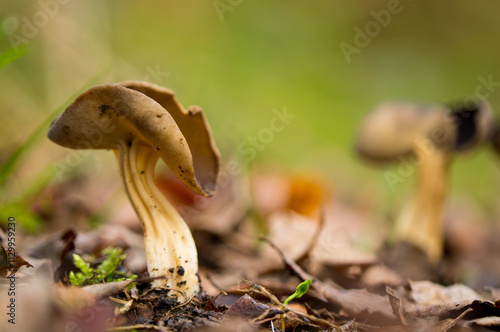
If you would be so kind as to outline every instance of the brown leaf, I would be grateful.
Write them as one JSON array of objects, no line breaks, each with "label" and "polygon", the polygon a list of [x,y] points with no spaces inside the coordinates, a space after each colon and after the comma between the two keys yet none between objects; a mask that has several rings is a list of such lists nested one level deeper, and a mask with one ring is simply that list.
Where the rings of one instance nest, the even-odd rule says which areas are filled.
[{"label": "brown leaf", "polygon": [[[4,277],[7,275],[7,271],[11,271],[10,276],[14,276],[17,271],[23,266],[29,267],[33,268],[33,266],[22,257],[17,251],[13,250],[13,248],[9,248],[8,253],[0,243],[0,277]],[[14,260],[12,262],[12,256],[14,256]]]},{"label": "brown leaf", "polygon": [[403,314],[402,307],[402,303],[401,299],[397,297],[394,291],[394,290],[389,287],[386,288],[386,289],[393,312],[395,316],[399,319],[401,324],[404,325],[408,325],[408,324]]},{"label": "brown leaf", "polygon": [[381,288],[382,286],[384,290],[386,286],[395,287],[403,285],[407,282],[396,272],[382,264],[374,265],[367,268],[367,269],[363,274],[361,278],[361,284],[371,290],[376,290]]},{"label": "brown leaf", "polygon": [[483,300],[483,297],[469,287],[461,284],[456,284],[448,286],[447,287],[427,281],[410,281],[411,295],[412,300],[416,303],[429,305],[442,304],[453,302],[459,302],[466,301],[471,302],[475,300]]},{"label": "brown leaf", "polygon": [[261,303],[251,298],[249,295],[245,294],[237,300],[235,304],[232,305],[228,308],[227,313],[229,315],[246,316],[254,318],[259,316],[266,312],[266,311],[270,309],[268,306]]},{"label": "brown leaf", "polygon": [[395,314],[404,324],[414,325],[423,320],[431,321],[436,320],[454,319],[461,316],[465,319],[474,319],[487,316],[500,316],[500,308],[496,307],[495,303],[487,301],[466,300],[451,302],[443,302],[436,304],[416,303],[411,297],[411,293],[406,292],[400,288],[396,290],[388,288],[387,291]]},{"label": "brown leaf", "polygon": [[[270,214],[268,218],[269,236],[272,241],[291,259],[296,260],[305,255],[310,249],[309,243],[314,239],[319,223],[318,221],[307,217],[292,211],[282,210]],[[268,264],[275,266],[280,260],[269,248],[262,254],[269,261]]]},{"label": "brown leaf", "polygon": [[213,303],[212,299],[209,298],[206,302],[204,306],[204,310],[209,311],[211,311],[220,312],[219,308]]},{"label": "brown leaf", "polygon": [[25,266],[29,268],[33,268],[33,265],[32,265],[28,262],[20,255],[16,252],[15,255],[15,264],[13,268],[10,270],[12,271],[11,275],[15,273],[23,266]]}]

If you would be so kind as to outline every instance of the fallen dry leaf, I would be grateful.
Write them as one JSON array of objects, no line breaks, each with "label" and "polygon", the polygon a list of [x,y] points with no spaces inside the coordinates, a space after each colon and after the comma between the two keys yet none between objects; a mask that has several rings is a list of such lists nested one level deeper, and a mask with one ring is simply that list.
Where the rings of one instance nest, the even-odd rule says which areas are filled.
[{"label": "fallen dry leaf", "polygon": [[[251,298],[249,295],[245,294],[232,305],[228,308],[227,313],[229,315],[245,316],[253,318],[258,317],[267,312],[271,308]],[[279,310],[273,311],[273,315],[282,312]]]},{"label": "fallen dry leaf", "polygon": [[483,297],[469,287],[461,284],[454,284],[447,287],[427,281],[409,281],[410,292],[409,295],[416,304],[429,305],[447,304],[453,302],[471,302],[477,300],[484,300]]},{"label": "fallen dry leaf", "polygon": [[16,251],[10,248],[6,251],[0,243],[0,277],[6,277],[9,270],[10,272],[9,277],[14,276],[19,269],[24,266],[28,268],[33,268],[33,266],[27,261]]}]

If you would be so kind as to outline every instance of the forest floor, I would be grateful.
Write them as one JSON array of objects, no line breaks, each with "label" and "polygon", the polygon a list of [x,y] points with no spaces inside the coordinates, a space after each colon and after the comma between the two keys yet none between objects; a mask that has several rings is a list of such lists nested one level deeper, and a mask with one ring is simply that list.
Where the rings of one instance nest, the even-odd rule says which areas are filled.
[{"label": "forest floor", "polygon": [[[16,228],[15,240],[21,242],[15,269],[7,268],[11,230],[7,229],[0,234],[6,253],[0,262],[3,267],[0,298],[3,308],[14,297],[15,309],[6,312],[0,323],[0,331],[289,331],[500,331],[500,265],[495,254],[500,248],[497,239],[500,230],[449,217],[446,224],[445,252],[439,264],[431,264],[422,251],[404,242],[387,243],[387,232],[382,226],[366,227],[367,212],[362,207],[326,197],[320,181],[299,177],[261,173],[246,182],[228,179],[224,190],[211,199],[201,199],[191,194],[168,175],[158,178],[158,186],[179,209],[189,224],[198,248],[200,278],[203,291],[194,297],[173,296],[169,289],[153,289],[148,278],[141,226],[130,206],[122,205],[110,220],[92,229],[85,225],[96,202],[110,195],[95,183],[78,177],[67,183],[54,185],[37,198],[33,208],[48,221],[44,234],[29,235]],[[109,247],[122,249],[125,255],[113,272],[123,276],[137,275],[135,282],[98,282],[91,293],[86,287],[72,287],[68,275],[82,271],[75,265],[74,254],[79,254],[93,270],[108,257],[101,251]],[[303,296],[295,298],[285,306],[283,302],[296,291],[297,286],[309,278],[312,284]],[[15,279],[8,278],[16,268]],[[15,297],[10,295],[9,288],[15,292]],[[362,245],[371,240],[371,246]]]}]

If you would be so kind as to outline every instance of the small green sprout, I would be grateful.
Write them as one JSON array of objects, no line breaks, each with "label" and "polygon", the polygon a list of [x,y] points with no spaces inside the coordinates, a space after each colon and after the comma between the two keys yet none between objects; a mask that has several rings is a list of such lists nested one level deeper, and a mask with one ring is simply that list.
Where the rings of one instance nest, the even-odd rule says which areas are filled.
[{"label": "small green sprout", "polygon": [[77,254],[73,254],[74,263],[81,272],[74,273],[72,270],[69,275],[69,280],[72,285],[77,286],[82,286],[106,282],[111,282],[137,278],[137,276],[133,274],[128,274],[117,270],[126,257],[126,255],[121,248],[107,248],[102,251],[102,254],[107,256],[105,260],[103,261],[94,269],[82,257]]},{"label": "small green sprout", "polygon": [[290,295],[283,303],[283,306],[285,306],[293,299],[302,297],[308,290],[311,284],[311,279],[308,279],[298,285],[294,294]]},{"label": "small green sprout", "polygon": [[[282,309],[283,311],[285,310],[285,306],[293,299],[302,297],[308,290],[311,284],[311,279],[308,279],[298,285],[294,294],[290,295],[283,303]],[[280,320],[281,330],[285,332],[284,316],[282,313],[280,316]]]}]

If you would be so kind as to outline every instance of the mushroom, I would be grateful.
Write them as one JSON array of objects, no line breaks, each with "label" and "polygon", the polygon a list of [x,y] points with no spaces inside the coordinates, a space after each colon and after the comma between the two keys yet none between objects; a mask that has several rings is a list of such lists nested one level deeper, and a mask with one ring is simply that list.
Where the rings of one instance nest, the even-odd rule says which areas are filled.
[{"label": "mushroom", "polygon": [[366,159],[377,162],[400,161],[402,166],[397,174],[386,172],[386,179],[390,185],[404,181],[412,174],[414,169],[419,168],[419,177],[415,196],[405,207],[396,223],[396,235],[399,240],[410,242],[423,250],[432,263],[437,263],[442,256],[443,246],[443,231],[442,222],[448,184],[448,169],[453,153],[457,151],[468,151],[484,142],[488,139],[492,113],[488,104],[483,101],[475,101],[471,103],[457,103],[451,106],[418,104],[405,102],[392,102],[381,104],[367,116],[361,126],[356,145],[358,153]]},{"label": "mushroom", "polygon": [[197,194],[211,197],[215,190],[219,166],[219,154],[212,137],[211,132],[201,108],[194,106],[186,110],[178,103],[172,91],[152,84],[136,81],[129,81],[121,83],[96,86],[84,92],[55,119],[48,132],[48,137],[57,144],[74,149],[113,149],[116,154],[126,191],[143,227],[148,270],[151,277],[166,276],[151,283],[153,288],[164,287],[175,290],[172,295],[177,298],[179,294],[189,297],[196,295],[199,291],[198,265],[196,248],[191,232],[181,216],[156,187],[154,180],[154,171],[157,161],[160,157],[176,176]]}]

